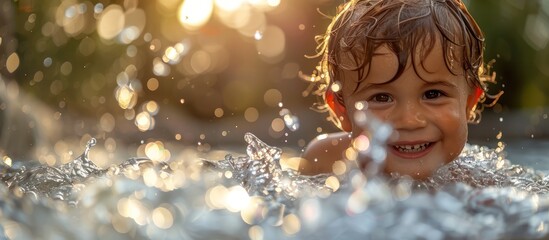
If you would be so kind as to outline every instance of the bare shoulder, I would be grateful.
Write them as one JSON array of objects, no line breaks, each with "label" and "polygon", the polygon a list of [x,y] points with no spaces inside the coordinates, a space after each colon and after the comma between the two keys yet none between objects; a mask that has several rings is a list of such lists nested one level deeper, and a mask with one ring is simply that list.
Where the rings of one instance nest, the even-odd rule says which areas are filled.
[{"label": "bare shoulder", "polygon": [[302,174],[311,175],[322,173],[327,173],[332,172],[332,166],[334,162],[343,159],[343,152],[349,147],[351,140],[350,134],[346,132],[337,132],[339,133],[334,133],[319,135],[308,144],[302,156],[303,160],[300,164],[299,169]]}]

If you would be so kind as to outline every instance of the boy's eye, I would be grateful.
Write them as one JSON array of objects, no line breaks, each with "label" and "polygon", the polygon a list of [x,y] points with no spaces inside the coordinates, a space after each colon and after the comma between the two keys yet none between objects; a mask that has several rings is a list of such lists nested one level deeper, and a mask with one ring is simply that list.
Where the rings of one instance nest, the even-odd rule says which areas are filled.
[{"label": "boy's eye", "polygon": [[392,100],[392,98],[387,94],[377,94],[371,97],[371,101],[380,102],[391,102]]},{"label": "boy's eye", "polygon": [[443,96],[443,93],[441,91],[437,90],[429,90],[424,93],[424,98],[427,99],[432,99],[437,98]]}]

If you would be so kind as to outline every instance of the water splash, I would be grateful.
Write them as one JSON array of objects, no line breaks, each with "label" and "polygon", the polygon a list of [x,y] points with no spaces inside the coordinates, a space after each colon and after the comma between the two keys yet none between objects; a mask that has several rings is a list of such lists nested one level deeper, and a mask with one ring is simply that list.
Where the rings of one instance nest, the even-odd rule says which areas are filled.
[{"label": "water splash", "polygon": [[[74,187],[94,177],[103,176],[109,169],[105,170],[98,167],[89,157],[89,153],[92,147],[96,145],[97,139],[93,138],[87,142],[86,147],[82,155],[70,162],[59,166],[47,166],[32,164],[11,167],[3,166],[1,178],[9,190],[19,192],[24,195],[29,195],[38,198],[44,197],[56,200],[64,200],[71,204],[75,205],[77,201],[74,197],[75,191],[79,189]],[[131,158],[117,166],[117,168],[124,168],[128,166],[138,167],[139,165],[152,162],[148,159]]]},{"label": "water splash", "polygon": [[[91,162],[88,155],[95,142],[89,142],[83,154],[70,163],[56,167],[33,166],[29,165],[18,167],[1,166],[2,178],[7,185],[0,185],[1,234],[12,239],[46,238],[51,239],[153,239],[166,238],[189,239],[245,239],[249,238],[290,239],[403,239],[472,239],[533,238],[548,236],[549,210],[548,177],[534,170],[510,164],[503,152],[474,145],[467,145],[459,159],[441,168],[429,181],[416,182],[410,178],[396,176],[391,179],[366,175],[353,167],[345,174],[337,177],[342,186],[334,193],[326,185],[326,180],[332,176],[325,175],[308,177],[281,166],[282,150],[268,145],[252,134],[246,134],[244,138],[248,145],[246,155],[236,157],[229,153],[223,161],[184,157],[164,163],[157,163],[144,158],[132,158],[106,169],[100,169]],[[234,198],[240,186],[248,195]],[[234,204],[240,205],[240,209],[228,209]],[[156,180],[152,185],[149,177]]]},{"label": "water splash", "polygon": [[2,175],[2,179],[9,189],[20,191],[24,194],[31,195],[35,197],[47,197],[60,200],[64,200],[71,195],[73,185],[81,182],[89,178],[103,173],[103,170],[97,167],[93,162],[89,160],[89,150],[96,144],[96,140],[92,138],[87,144],[83,154],[71,162],[56,167],[44,166],[25,166],[5,168]]},{"label": "water splash", "polygon": [[[509,237],[536,238],[546,236],[549,232],[545,227],[549,222],[549,217],[546,213],[549,209],[549,190],[548,177],[531,169],[511,164],[504,157],[503,152],[475,145],[467,145],[458,159],[438,170],[429,180],[420,182],[407,177],[394,175],[391,179],[386,180],[381,176],[366,177],[357,169],[351,169],[342,180],[343,185],[337,192],[320,197],[304,190],[294,198],[281,199],[276,191],[256,191],[257,187],[269,182],[269,189],[280,188],[279,192],[293,192],[295,185],[308,185],[310,189],[326,187],[323,181],[298,182],[304,177],[297,174],[287,174],[287,180],[296,184],[283,184],[279,177],[280,167],[267,168],[272,162],[263,159],[279,160],[280,150],[266,145],[251,134],[247,134],[248,156],[239,158],[240,164],[230,164],[234,159],[230,157],[218,162],[207,161],[222,169],[232,171],[238,176],[251,176],[243,173],[260,172],[264,174],[260,181],[255,181],[251,178],[236,178],[249,191],[250,195],[260,194],[275,203],[287,204],[286,214],[298,212],[304,228],[296,235],[296,239],[360,239],[366,237],[400,239],[404,238],[415,239],[457,239],[470,238],[497,239]],[[252,168],[243,166],[247,163],[258,163]],[[250,188],[251,183],[256,188]],[[294,173],[291,169],[287,173]],[[383,137],[390,136],[384,133]]]},{"label": "water splash", "polygon": [[307,176],[301,175],[293,169],[282,169],[280,163],[281,149],[267,145],[251,133],[246,133],[244,139],[248,145],[246,151],[247,155],[240,157],[234,157],[230,154],[226,156],[224,160],[204,160],[209,164],[215,168],[222,170],[229,170],[236,181],[240,183],[248,192],[252,196],[260,196],[265,197],[274,203],[283,203],[287,204],[297,199],[305,194],[328,192],[329,188],[324,185],[324,182],[329,175],[326,174],[314,176]]},{"label": "water splash", "polygon": [[[365,174],[369,177],[378,175],[380,170],[383,168],[387,154],[386,151],[386,142],[395,133],[390,125],[380,120],[366,109],[368,109],[368,103],[360,101],[355,103],[356,110],[353,117],[355,124],[363,130],[358,137],[354,138],[353,143],[354,149],[359,153],[356,160],[366,163],[368,163],[368,167],[365,171]],[[362,149],[356,146],[367,146]]]}]

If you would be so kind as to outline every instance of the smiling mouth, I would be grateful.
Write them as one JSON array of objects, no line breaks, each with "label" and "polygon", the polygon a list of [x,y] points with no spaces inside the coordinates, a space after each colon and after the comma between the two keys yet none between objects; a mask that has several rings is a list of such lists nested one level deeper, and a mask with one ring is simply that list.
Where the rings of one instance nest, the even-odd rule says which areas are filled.
[{"label": "smiling mouth", "polygon": [[426,143],[409,145],[392,145],[393,149],[400,153],[406,154],[413,153],[419,153],[426,150],[428,148],[432,145],[431,141]]}]

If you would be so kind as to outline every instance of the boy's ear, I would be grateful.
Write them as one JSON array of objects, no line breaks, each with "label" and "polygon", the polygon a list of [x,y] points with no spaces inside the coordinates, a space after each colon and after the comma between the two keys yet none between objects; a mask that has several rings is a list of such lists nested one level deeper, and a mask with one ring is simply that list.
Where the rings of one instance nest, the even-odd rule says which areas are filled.
[{"label": "boy's ear", "polygon": [[474,89],[469,95],[467,101],[466,111],[467,113],[467,118],[469,119],[471,118],[471,114],[473,114],[473,111],[476,110],[477,105],[484,92],[482,88],[477,86]]},{"label": "boy's ear", "polygon": [[342,101],[338,100],[336,94],[329,87],[325,94],[325,99],[327,104],[331,110],[333,114],[335,124],[342,130],[347,132],[351,132],[352,129],[351,122],[348,116],[346,108]]}]

